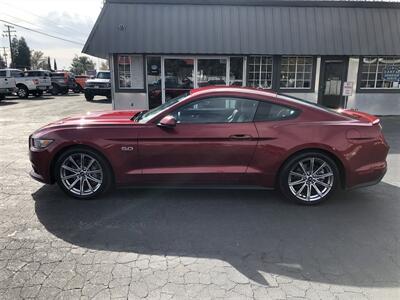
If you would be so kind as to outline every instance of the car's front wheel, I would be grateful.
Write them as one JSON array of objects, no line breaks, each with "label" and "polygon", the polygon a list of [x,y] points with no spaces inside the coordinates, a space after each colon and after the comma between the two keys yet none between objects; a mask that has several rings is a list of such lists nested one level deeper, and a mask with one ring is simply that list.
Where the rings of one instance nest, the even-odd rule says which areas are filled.
[{"label": "car's front wheel", "polygon": [[78,147],[66,151],[59,157],[55,165],[55,174],[57,182],[61,189],[70,196],[80,199],[92,199],[97,197],[108,190],[110,189],[112,175],[108,164],[102,156],[91,150],[84,148]]},{"label": "car's front wheel", "polygon": [[94,95],[88,92],[85,92],[85,99],[88,101],[93,101],[94,97]]},{"label": "car's front wheel", "polygon": [[339,182],[339,171],[335,161],[325,154],[318,152],[307,152],[294,156],[285,163],[280,173],[279,180],[280,189],[286,197],[300,204],[311,205],[319,203],[330,197],[335,191]]},{"label": "car's front wheel", "polygon": [[19,88],[18,86],[17,92],[17,96],[21,99],[23,99],[28,98],[29,92],[29,90],[24,86],[20,86]]}]

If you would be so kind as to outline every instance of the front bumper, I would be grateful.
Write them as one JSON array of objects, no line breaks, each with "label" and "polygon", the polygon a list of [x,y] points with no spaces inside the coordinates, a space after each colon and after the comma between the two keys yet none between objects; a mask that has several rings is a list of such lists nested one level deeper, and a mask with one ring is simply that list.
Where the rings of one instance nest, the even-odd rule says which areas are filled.
[{"label": "front bumper", "polygon": [[94,95],[106,96],[111,95],[111,89],[107,88],[99,88],[89,87],[85,87],[84,91],[87,93]]},{"label": "front bumper", "polygon": [[38,150],[31,147],[30,146],[29,157],[32,167],[30,174],[30,176],[34,179],[40,182],[48,184],[53,184],[54,180],[51,175],[51,168],[50,163],[51,165],[50,153],[46,150],[48,149]]}]

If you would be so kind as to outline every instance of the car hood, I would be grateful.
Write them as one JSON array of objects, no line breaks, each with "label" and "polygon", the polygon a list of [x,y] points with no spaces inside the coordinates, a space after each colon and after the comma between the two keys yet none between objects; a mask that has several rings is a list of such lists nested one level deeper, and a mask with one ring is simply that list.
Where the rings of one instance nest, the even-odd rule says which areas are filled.
[{"label": "car hood", "polygon": [[90,79],[85,82],[89,83],[109,83],[110,81],[110,79]]},{"label": "car hood", "polygon": [[41,128],[34,133],[49,131],[59,128],[76,127],[84,127],[92,125],[127,125],[138,124],[134,121],[130,119],[137,114],[143,110],[115,110],[113,111],[106,111],[88,112],[85,114],[77,115],[73,115],[59,120],[51,123]]}]

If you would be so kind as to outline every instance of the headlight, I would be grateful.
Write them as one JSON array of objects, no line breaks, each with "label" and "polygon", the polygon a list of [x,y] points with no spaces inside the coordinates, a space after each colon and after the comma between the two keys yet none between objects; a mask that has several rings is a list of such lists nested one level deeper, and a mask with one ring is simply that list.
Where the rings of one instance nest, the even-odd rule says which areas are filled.
[{"label": "headlight", "polygon": [[54,140],[48,139],[37,139],[33,138],[32,141],[32,146],[37,149],[43,149],[49,146]]}]

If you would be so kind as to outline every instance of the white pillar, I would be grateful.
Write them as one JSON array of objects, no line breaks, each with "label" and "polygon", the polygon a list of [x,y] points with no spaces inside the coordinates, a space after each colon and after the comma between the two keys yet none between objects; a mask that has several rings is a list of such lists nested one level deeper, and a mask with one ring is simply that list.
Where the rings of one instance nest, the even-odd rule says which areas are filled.
[{"label": "white pillar", "polygon": [[347,81],[353,83],[353,91],[351,96],[348,96],[347,107],[348,108],[356,108],[355,105],[355,98],[358,73],[359,63],[359,58],[354,57],[350,57],[349,60],[347,77]]}]

